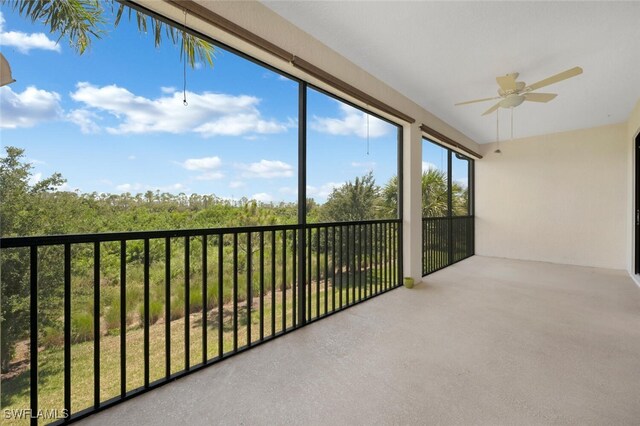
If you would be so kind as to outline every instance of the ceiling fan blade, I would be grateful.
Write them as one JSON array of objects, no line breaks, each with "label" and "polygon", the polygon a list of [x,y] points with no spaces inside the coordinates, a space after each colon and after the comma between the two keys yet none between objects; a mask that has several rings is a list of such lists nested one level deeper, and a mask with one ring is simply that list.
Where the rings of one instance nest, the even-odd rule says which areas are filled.
[{"label": "ceiling fan blade", "polygon": [[526,93],[525,95],[524,93],[525,100],[530,101],[537,102],[541,102],[545,103],[550,101],[554,99],[557,95],[558,94],[546,93]]},{"label": "ceiling fan blade", "polygon": [[503,91],[516,90],[516,86],[515,75],[513,74],[508,74],[508,75],[496,77],[496,80],[498,84]]},{"label": "ceiling fan blade", "polygon": [[499,108],[500,106],[500,102],[499,102],[493,106],[483,113],[482,116],[487,115],[493,112]]},{"label": "ceiling fan blade", "polygon": [[575,67],[570,69],[530,85],[522,90],[526,92],[535,90],[561,81],[578,75],[584,71],[579,67]]},{"label": "ceiling fan blade", "polygon": [[482,102],[491,100],[500,99],[500,97],[492,97],[488,98],[478,99],[474,100],[457,103],[456,102],[455,106],[459,106],[473,103]]}]

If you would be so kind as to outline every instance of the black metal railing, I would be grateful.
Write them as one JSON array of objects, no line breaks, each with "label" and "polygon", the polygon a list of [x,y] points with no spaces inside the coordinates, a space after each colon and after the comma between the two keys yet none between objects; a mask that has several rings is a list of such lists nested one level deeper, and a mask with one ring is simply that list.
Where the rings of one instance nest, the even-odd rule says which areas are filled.
[{"label": "black metal railing", "polygon": [[[291,331],[304,325],[399,286],[401,282],[401,220],[377,220],[360,222],[72,235],[5,238],[0,239],[3,267],[16,269],[16,273],[3,273],[3,278],[21,281],[11,288],[28,287],[28,329],[21,338],[21,345],[29,347],[29,373],[25,379],[31,411],[58,409],[69,416],[57,422],[62,423],[79,419]],[[45,324],[58,324],[62,334],[61,348],[55,353],[44,342]],[[43,314],[43,291],[61,296],[60,314]],[[51,371],[61,371],[61,387],[49,396]],[[81,314],[89,318],[90,328],[83,336],[75,321]],[[44,419],[31,417],[32,425]],[[91,386],[77,384],[89,381]]]},{"label": "black metal railing", "polygon": [[422,218],[422,268],[423,276],[427,275],[473,255],[474,253],[474,216],[454,216],[452,217],[444,217]]}]

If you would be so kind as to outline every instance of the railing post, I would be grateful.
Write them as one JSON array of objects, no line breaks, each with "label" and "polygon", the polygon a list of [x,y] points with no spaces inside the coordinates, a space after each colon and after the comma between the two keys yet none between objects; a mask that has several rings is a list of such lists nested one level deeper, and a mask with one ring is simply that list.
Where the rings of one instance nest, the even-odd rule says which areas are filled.
[{"label": "railing post", "polygon": [[38,304],[37,300],[38,292],[38,254],[37,245],[30,246],[30,391],[31,425],[37,425],[38,418],[33,416],[37,413],[38,407]]},{"label": "railing post", "polygon": [[298,325],[302,326],[306,324],[306,260],[306,228],[307,220],[306,179],[306,138],[307,106],[307,86],[306,82],[299,82],[299,92],[298,111],[299,115],[298,124],[298,226],[297,269],[297,289]]},{"label": "railing post", "polygon": [[452,152],[449,148],[447,151],[447,186],[448,208],[447,212],[448,232],[448,260],[447,264],[449,265],[453,263],[453,208],[452,204],[453,200],[452,195]]}]

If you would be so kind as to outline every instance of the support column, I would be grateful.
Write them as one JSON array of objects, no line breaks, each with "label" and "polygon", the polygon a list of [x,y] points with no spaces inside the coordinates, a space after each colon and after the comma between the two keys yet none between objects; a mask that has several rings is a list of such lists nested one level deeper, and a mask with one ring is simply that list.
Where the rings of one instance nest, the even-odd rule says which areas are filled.
[{"label": "support column", "polygon": [[422,170],[422,133],[419,122],[404,126],[403,137],[403,162],[404,166],[403,175],[403,267],[405,276],[414,278],[418,282],[422,277],[422,206],[421,182]]}]

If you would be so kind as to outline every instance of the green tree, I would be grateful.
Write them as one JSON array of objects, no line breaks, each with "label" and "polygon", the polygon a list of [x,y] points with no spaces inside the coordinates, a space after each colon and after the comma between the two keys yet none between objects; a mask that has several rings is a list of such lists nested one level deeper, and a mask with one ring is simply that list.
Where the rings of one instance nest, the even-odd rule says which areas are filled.
[{"label": "green tree", "polygon": [[442,217],[447,215],[448,205],[448,185],[446,173],[437,169],[430,169],[422,173],[422,179],[421,183],[422,189],[422,217]]},{"label": "green tree", "polygon": [[[447,215],[448,205],[448,197],[447,195],[448,187],[446,174],[442,171],[435,169],[430,169],[422,173],[421,183],[422,191],[422,217],[442,217]],[[379,210],[381,215],[386,218],[395,217],[397,209],[398,197],[398,181],[397,176],[393,176],[380,192]],[[466,189],[462,188],[459,184],[455,183],[452,188],[453,197],[454,211],[464,211],[464,200],[466,196]]]},{"label": "green tree", "polygon": [[339,187],[333,189],[322,209],[324,219],[328,221],[357,221],[374,219],[380,190],[376,185],[372,172],[370,172],[364,176],[355,178],[353,182],[350,181]]},{"label": "green tree", "polygon": [[[0,237],[27,235],[46,232],[45,228],[58,218],[52,218],[46,204],[42,202],[47,193],[54,190],[66,181],[58,173],[32,184],[32,165],[24,161],[24,150],[13,147],[5,147],[6,155],[0,158]],[[1,342],[0,347],[2,362],[0,367],[3,372],[7,371],[16,341],[24,336],[28,329],[29,317],[29,277],[28,256],[24,249],[2,250],[0,291],[2,299],[0,314],[0,323]],[[41,306],[44,311],[51,305],[47,302],[56,303],[55,293],[49,293],[48,301]],[[41,288],[46,291],[49,281],[42,273],[38,278],[42,283]]]},{"label": "green tree", "polygon": [[33,22],[40,22],[48,26],[52,34],[57,34],[60,38],[66,38],[73,49],[82,55],[90,46],[93,39],[100,39],[106,32],[105,6],[110,8],[116,12],[114,26],[118,27],[125,10],[130,20],[134,14],[139,31],[146,33],[150,27],[157,47],[162,43],[163,34],[175,44],[181,43],[181,59],[186,53],[186,58],[192,68],[199,60],[213,66],[214,46],[206,41],[164,23],[156,18],[152,18],[141,12],[130,8],[113,0],[1,0],[2,4],[8,6]]},{"label": "green tree", "polygon": [[380,199],[378,207],[379,215],[381,219],[396,218],[398,214],[398,180],[397,176],[393,176],[381,190],[380,195]]}]

